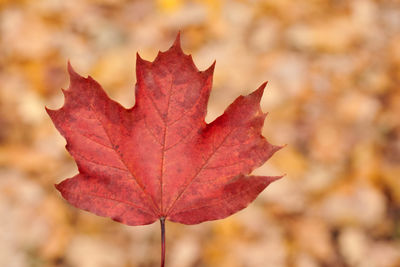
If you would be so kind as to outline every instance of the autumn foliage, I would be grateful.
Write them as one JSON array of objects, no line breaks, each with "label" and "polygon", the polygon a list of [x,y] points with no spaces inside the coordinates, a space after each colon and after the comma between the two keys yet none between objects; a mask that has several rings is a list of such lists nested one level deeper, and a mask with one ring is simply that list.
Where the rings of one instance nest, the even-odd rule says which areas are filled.
[{"label": "autumn foliage", "polygon": [[266,83],[248,96],[240,96],[227,109],[224,114],[209,124],[205,123],[206,108],[212,84],[212,77],[215,64],[204,71],[199,71],[194,64],[192,58],[181,51],[179,34],[172,47],[167,52],[160,52],[154,62],[145,61],[137,54],[137,66],[136,105],[130,109],[126,109],[109,98],[98,83],[90,77],[84,78],[77,74],[69,63],[70,90],[63,90],[66,104],[58,110],[47,110],[57,128],[67,141],[67,149],[77,162],[80,173],[56,186],[66,200],[77,207],[129,225],[140,225],[149,224],[161,218],[186,224],[192,224],[224,218],[246,207],[266,187],[279,177],[249,176],[250,172],[270,158],[281,147],[270,145],[261,134],[265,114],[261,110],[259,104]]}]

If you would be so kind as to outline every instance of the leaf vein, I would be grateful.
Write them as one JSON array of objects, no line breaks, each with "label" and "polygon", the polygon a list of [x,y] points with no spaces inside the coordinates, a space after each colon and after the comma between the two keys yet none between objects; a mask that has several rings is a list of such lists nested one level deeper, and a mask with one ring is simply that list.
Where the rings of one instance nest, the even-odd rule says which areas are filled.
[{"label": "leaf vein", "polygon": [[74,152],[74,156],[76,156],[84,160],[97,165],[108,167],[116,169],[130,173],[129,172],[129,170],[114,166],[104,164],[104,163],[97,162],[89,159],[85,157],[81,154]]},{"label": "leaf vein", "polygon": [[177,214],[187,212],[192,210],[201,209],[207,207],[215,206],[221,204],[219,203],[225,202],[229,203],[230,201],[231,200],[235,198],[239,195],[245,195],[249,192],[253,190],[253,187],[249,187],[245,190],[240,190],[237,194],[233,194],[231,197],[225,198],[219,200],[209,204],[191,208],[185,209],[175,213],[173,213],[170,215]]},{"label": "leaf vein", "polygon": [[159,109],[154,101],[154,99],[150,96],[146,90],[143,90],[144,93],[145,91],[144,96],[146,96],[148,98],[157,112],[157,113],[162,121],[164,125],[166,125],[166,121],[162,115],[161,111]]},{"label": "leaf vein", "polygon": [[[166,142],[168,125],[165,122],[164,126],[165,126],[164,130],[162,148],[161,164],[160,173],[160,190],[161,194],[160,201],[161,201],[160,205],[161,213],[163,212],[163,178],[164,170],[165,166],[164,166],[166,147]],[[170,88],[169,90],[169,94],[167,102],[167,110],[166,119],[168,119],[169,112],[170,106],[170,102],[172,91],[173,81],[171,80]],[[163,213],[162,216],[164,216]]]},{"label": "leaf vein", "polygon": [[106,145],[95,140],[89,137],[84,134],[77,132],[78,134],[95,143],[99,145],[109,149],[114,150],[114,148]]},{"label": "leaf vein", "polygon": [[202,99],[201,95],[192,106],[192,107],[183,113],[182,114],[179,118],[169,123],[168,122],[168,126],[172,126],[173,125],[177,122],[181,120],[182,118],[195,109],[198,104],[199,104],[201,99]]},{"label": "leaf vein", "polygon": [[[114,150],[118,156],[121,162],[127,169],[133,179],[139,187],[147,197],[147,198],[151,200],[150,204],[153,206],[154,210],[154,211],[158,211],[157,205],[155,203],[152,197],[145,191],[143,186],[137,179],[133,174],[126,163],[118,152]],[[111,139],[103,123],[96,113],[96,110],[91,103],[90,107],[93,111],[95,116],[100,123],[100,124],[108,139],[110,143],[111,144],[112,144]]]},{"label": "leaf vein", "polygon": [[[112,201],[125,204],[129,206],[134,207],[137,209],[139,209],[145,213],[153,216],[154,215],[150,210],[146,209],[143,207],[135,204],[131,202],[119,199],[108,197],[105,196],[92,193],[89,193],[85,192],[85,195],[95,198],[101,198],[103,199]],[[75,193],[73,192],[69,190],[69,192]],[[80,194],[82,194],[82,191],[80,191]],[[66,191],[68,191],[67,189]]]},{"label": "leaf vein", "polygon": [[156,143],[160,145],[161,147],[162,145],[157,139],[155,135],[150,129],[148,126],[145,118],[143,118],[144,123],[145,127],[145,128],[150,134]]},{"label": "leaf vein", "polygon": [[167,151],[171,149],[180,144],[190,137],[192,133],[196,130],[198,130],[197,128],[193,127],[189,133],[187,134],[177,142],[174,144],[166,148],[165,151]]},{"label": "leaf vein", "polygon": [[235,129],[231,129],[233,130],[229,131],[222,141],[214,150],[206,160],[197,172],[189,182],[184,188],[174,201],[170,206],[166,214],[168,214],[174,207],[177,202],[182,196],[185,192],[193,183],[193,182],[198,176],[205,167],[207,164],[226,140]]}]

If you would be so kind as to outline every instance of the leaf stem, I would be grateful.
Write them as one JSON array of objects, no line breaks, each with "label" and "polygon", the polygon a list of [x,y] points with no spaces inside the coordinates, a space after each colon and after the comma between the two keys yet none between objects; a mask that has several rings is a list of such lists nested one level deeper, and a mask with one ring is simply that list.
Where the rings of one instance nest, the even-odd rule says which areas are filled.
[{"label": "leaf stem", "polygon": [[164,267],[165,265],[165,217],[161,217],[160,219],[161,229],[161,267]]}]

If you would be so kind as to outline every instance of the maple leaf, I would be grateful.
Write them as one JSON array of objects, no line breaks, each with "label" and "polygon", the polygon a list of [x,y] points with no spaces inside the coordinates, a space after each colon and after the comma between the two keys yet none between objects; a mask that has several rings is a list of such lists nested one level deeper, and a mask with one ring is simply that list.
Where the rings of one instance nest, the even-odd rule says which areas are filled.
[{"label": "maple leaf", "polygon": [[84,78],[77,74],[69,63],[70,88],[63,91],[66,103],[58,110],[46,110],[57,128],[67,141],[66,147],[78,165],[79,174],[56,185],[64,198],[74,206],[101,216],[105,216],[128,225],[145,225],[160,219],[163,225],[165,219],[185,224],[192,224],[224,218],[244,208],[251,202],[272,182],[281,177],[253,176],[247,175],[267,160],[281,147],[272,145],[260,134],[265,117],[259,105],[266,82],[250,95],[238,97],[221,116],[209,124],[205,123],[206,108],[211,88],[215,62],[206,71],[198,71],[190,55],[182,53],[179,35],[169,51],[159,53],[153,62],[143,60],[137,53],[136,74],[136,104],[128,110],[109,98],[99,84],[90,77]]}]

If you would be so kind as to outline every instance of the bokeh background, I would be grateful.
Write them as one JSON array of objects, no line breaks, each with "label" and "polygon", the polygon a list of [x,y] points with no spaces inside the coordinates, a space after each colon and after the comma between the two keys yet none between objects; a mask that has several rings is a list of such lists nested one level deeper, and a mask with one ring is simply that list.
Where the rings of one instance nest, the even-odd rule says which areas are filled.
[{"label": "bokeh background", "polygon": [[167,267],[199,266],[262,267],[314,267],[319,266],[400,267],[400,2],[393,0],[340,0],[276,1],[244,0],[240,1],[128,0],[0,0],[0,267],[64,266],[69,267],[142,267],[159,265],[159,224],[137,227],[130,227],[75,209],[63,200],[52,185],[78,172],[76,166],[64,148],[65,141],[56,131],[43,107],[58,108],[64,103],[60,88],[68,88],[66,65],[68,58],[80,75],[90,75],[100,82],[111,97],[127,107],[134,105],[135,61],[136,50],[147,60],[153,60],[159,50],[166,50],[181,30],[183,50],[192,54],[198,67],[204,69],[217,59],[213,89],[206,121],[213,121],[239,94],[246,94],[257,88],[263,81],[269,80],[268,88],[262,100],[262,110],[270,112],[263,133],[272,144],[289,144],[255,173],[276,175],[287,173],[285,178],[271,185],[246,209],[224,220],[189,226],[167,223]]}]

